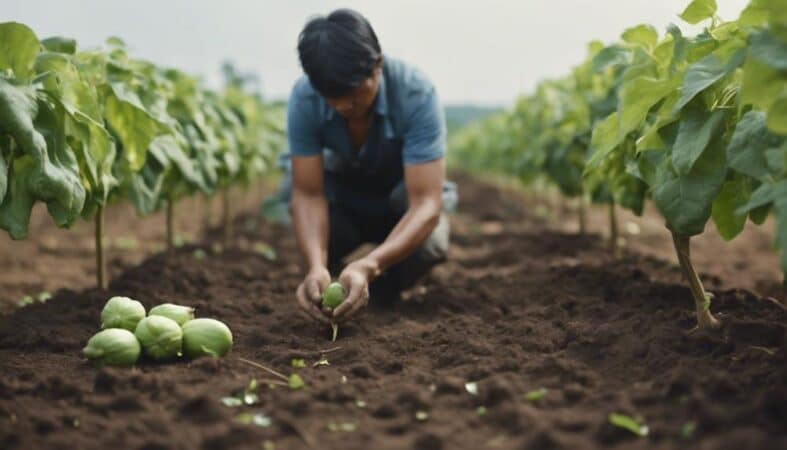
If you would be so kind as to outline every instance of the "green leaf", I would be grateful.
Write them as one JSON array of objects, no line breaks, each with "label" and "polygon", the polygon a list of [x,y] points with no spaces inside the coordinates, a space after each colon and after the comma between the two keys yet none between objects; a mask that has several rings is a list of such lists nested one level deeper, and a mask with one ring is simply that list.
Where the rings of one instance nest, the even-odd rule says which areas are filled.
[{"label": "green leaf", "polygon": [[749,43],[749,53],[760,62],[774,69],[783,71],[787,71],[787,42],[782,41],[774,37],[773,33],[768,30],[759,30],[750,34]]},{"label": "green leaf", "polygon": [[132,171],[138,171],[144,166],[147,154],[147,148],[153,140],[160,132],[160,125],[151,115],[141,103],[137,95],[121,83],[111,83],[111,89],[106,101],[105,116],[112,130],[118,137],[122,145],[122,156]]},{"label": "green leaf", "polygon": [[743,77],[740,90],[740,104],[745,105],[750,104],[759,110],[767,111],[773,102],[785,89],[785,79],[781,72],[761,62],[756,58],[747,56],[743,69]]},{"label": "green leaf", "polygon": [[716,13],[717,9],[717,5],[715,0],[693,0],[684,10],[679,16],[685,21],[693,25],[705,20],[713,17]]},{"label": "green leaf", "polygon": [[608,68],[614,66],[625,66],[631,63],[631,51],[623,47],[615,45],[606,47],[599,51],[594,57],[591,64],[593,72],[603,72]]},{"label": "green leaf", "polygon": [[769,130],[782,135],[787,135],[787,93],[783,93],[773,102],[768,110],[767,121],[767,126]]},{"label": "green leaf", "polygon": [[9,69],[13,72],[14,76],[20,79],[27,79],[32,78],[35,59],[40,50],[40,44],[35,34],[30,28],[23,24],[14,22],[0,23],[0,71]]},{"label": "green leaf", "polygon": [[742,64],[745,54],[744,50],[737,50],[726,63],[722,61],[716,53],[709,54],[690,66],[686,71],[681,89],[681,97],[673,109],[674,113],[678,111],[691,101],[695,96],[715,83],[726,75],[730,73]]},{"label": "green leaf", "polygon": [[736,212],[740,214],[751,212],[759,208],[762,208],[769,205],[777,199],[781,195],[787,195],[787,180],[783,180],[772,184],[770,183],[764,183],[757,188],[752,194],[747,203],[739,208]]},{"label": "green leaf", "polygon": [[302,378],[297,374],[293,373],[294,374],[291,374],[289,378],[288,383],[289,388],[295,390],[300,389],[305,387],[305,384]]},{"label": "green leaf", "polygon": [[638,420],[623,414],[611,413],[608,418],[609,422],[614,426],[625,429],[640,437],[646,437],[649,433],[649,427],[643,424]]},{"label": "green leaf", "polygon": [[653,26],[645,24],[641,24],[626,30],[622,33],[622,40],[628,43],[643,46],[645,49],[650,50],[654,48],[658,39],[658,34]]},{"label": "green leaf", "polygon": [[766,114],[760,111],[752,110],[742,116],[737,124],[727,149],[727,158],[732,169],[761,181],[767,180],[771,175],[766,157],[766,150],[779,145],[785,139],[774,135],[767,130],[766,123]]},{"label": "green leaf", "polygon": [[768,11],[764,4],[771,0],[752,0],[742,11],[738,21],[741,26],[760,26],[767,23],[769,16]]},{"label": "green leaf", "polygon": [[291,360],[291,366],[294,368],[302,368],[306,367],[306,365],[304,359],[299,358],[295,358]]},{"label": "green leaf", "polygon": [[713,137],[717,135],[723,124],[725,116],[725,110],[719,110],[708,112],[698,108],[689,108],[683,111],[676,140],[672,150],[672,161],[675,169],[679,175],[685,175],[689,173],[697,159],[701,156]]},{"label": "green leaf", "polygon": [[751,183],[746,179],[740,176],[730,180],[726,181],[712,205],[712,217],[719,233],[725,241],[730,241],[743,230],[747,218],[747,214],[737,212],[741,206],[745,205],[751,194]]},{"label": "green leaf", "polygon": [[42,40],[41,43],[44,48],[49,51],[70,54],[76,53],[76,49],[77,45],[75,39],[55,36],[56,37],[50,37]]},{"label": "green leaf", "polygon": [[594,152],[587,164],[590,168],[598,166],[614,148],[618,146],[622,140],[618,132],[619,128],[619,117],[617,111],[608,116],[601,122],[594,126],[592,133],[591,146]]},{"label": "green leaf", "polygon": [[727,169],[723,148],[718,138],[712,142],[695,163],[691,171],[685,175],[680,175],[674,172],[670,159],[664,159],[656,170],[655,183],[653,190],[653,198],[656,205],[669,224],[676,232],[688,236],[692,236],[702,233],[711,213],[712,204],[725,181]]},{"label": "green leaf", "polygon": [[663,80],[645,77],[639,77],[633,79],[622,86],[618,108],[620,119],[618,133],[620,139],[630,132],[639,128],[644,121],[650,109],[675,89],[676,85],[672,79]]},{"label": "green leaf", "polygon": [[50,214],[57,225],[63,227],[71,225],[79,215],[84,205],[86,193],[79,176],[79,167],[73,152],[66,142],[65,126],[63,122],[64,111],[56,105],[44,102],[38,103],[32,88],[11,86],[0,77],[0,128],[10,133],[25,156],[14,160],[11,165],[11,176],[8,194],[0,207],[0,228],[7,229],[14,239],[25,238],[31,209],[35,201],[45,201]]},{"label": "green leaf", "polygon": [[525,395],[525,399],[530,402],[537,402],[543,399],[547,395],[548,391],[544,387],[539,389],[530,391]]}]

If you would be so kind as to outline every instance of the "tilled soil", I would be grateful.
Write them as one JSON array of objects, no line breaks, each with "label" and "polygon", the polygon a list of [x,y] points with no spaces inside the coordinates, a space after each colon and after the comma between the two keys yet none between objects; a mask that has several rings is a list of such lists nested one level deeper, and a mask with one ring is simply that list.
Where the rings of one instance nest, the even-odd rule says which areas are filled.
[{"label": "tilled soil", "polygon": [[[453,240],[450,261],[437,269],[410,298],[392,307],[372,306],[359,321],[342,327],[337,343],[330,343],[330,330],[308,323],[296,314],[293,293],[302,273],[290,230],[266,225],[256,229],[240,226],[242,245],[216,253],[210,249],[219,236],[206,236],[204,259],[195,258],[194,246],[156,255],[117,274],[108,292],[59,290],[51,300],[23,308],[0,321],[0,448],[135,449],[315,448],[344,449],[508,449],[659,448],[744,449],[787,448],[787,313],[784,307],[712,276],[704,278],[715,297],[712,309],[725,323],[719,333],[688,332],[694,326],[690,294],[674,264],[636,253],[612,261],[599,236],[555,231],[524,209],[516,195],[462,176],[462,212],[453,217]],[[226,358],[166,363],[141,362],[135,369],[94,368],[80,357],[80,349],[98,327],[99,312],[109,295],[129,295],[150,307],[165,300],[195,306],[198,316],[223,319],[233,330],[236,345]],[[248,359],[286,374],[297,372],[306,383],[305,389],[270,388],[265,381],[275,377],[239,359]],[[230,408],[220,399],[246,387],[253,377],[260,381],[258,405]],[[609,423],[610,412],[640,418],[650,430],[644,438]],[[242,413],[263,413],[273,421],[266,427],[240,423],[235,417]],[[270,242],[279,256],[273,262],[254,249],[253,242]],[[527,399],[529,392],[547,390],[540,400]],[[306,368],[291,368],[293,358],[305,359]],[[324,353],[329,365],[313,365]]]}]

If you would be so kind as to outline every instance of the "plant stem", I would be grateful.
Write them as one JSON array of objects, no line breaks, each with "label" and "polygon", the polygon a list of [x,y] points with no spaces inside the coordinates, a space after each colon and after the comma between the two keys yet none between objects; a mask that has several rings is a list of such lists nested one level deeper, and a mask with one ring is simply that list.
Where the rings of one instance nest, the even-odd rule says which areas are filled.
[{"label": "plant stem", "polygon": [[226,245],[229,245],[233,235],[232,222],[230,202],[230,195],[229,188],[224,188],[222,191],[222,218],[225,242]]},{"label": "plant stem", "polygon": [[283,380],[287,381],[290,379],[283,374],[265,366],[256,362],[243,358],[238,358],[240,361],[258,368],[263,370]]},{"label": "plant stem", "polygon": [[105,290],[107,285],[106,270],[106,266],[103,243],[104,225],[104,206],[99,206],[94,217],[95,223],[94,230],[95,244],[96,266],[97,287],[101,290]]},{"label": "plant stem", "polygon": [[582,234],[586,233],[587,227],[587,216],[585,206],[584,196],[580,195],[578,199],[578,211],[579,229],[579,233]]},{"label": "plant stem", "polygon": [[339,326],[337,323],[333,323],[331,324],[332,328],[332,342],[335,342],[338,335],[338,332]]},{"label": "plant stem", "polygon": [[171,198],[167,200],[166,217],[166,242],[167,250],[171,252],[174,248],[174,202]]},{"label": "plant stem", "polygon": [[609,202],[609,219],[610,233],[609,250],[612,257],[617,259],[621,255],[619,254],[618,239],[618,225],[616,211],[616,205],[614,201]]},{"label": "plant stem", "polygon": [[710,294],[706,293],[699,277],[692,264],[690,256],[690,237],[679,234],[670,228],[675,249],[682,271],[689,284],[691,290],[695,305],[698,329],[718,329],[721,325],[719,321],[713,316],[710,310]]}]

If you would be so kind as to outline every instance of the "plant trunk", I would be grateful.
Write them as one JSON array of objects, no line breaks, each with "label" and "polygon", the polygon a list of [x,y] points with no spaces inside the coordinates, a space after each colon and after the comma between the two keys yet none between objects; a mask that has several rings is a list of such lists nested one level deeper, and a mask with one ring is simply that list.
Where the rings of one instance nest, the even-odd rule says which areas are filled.
[{"label": "plant trunk", "polygon": [[614,201],[609,203],[609,222],[610,230],[609,245],[609,249],[610,255],[614,258],[618,258],[620,255],[618,244],[618,238],[619,234],[618,229],[618,225],[616,211],[616,205]]},{"label": "plant trunk", "polygon": [[175,249],[174,238],[174,202],[171,198],[167,200],[166,217],[166,242],[167,250],[171,252]]},{"label": "plant trunk", "polygon": [[585,234],[587,230],[587,216],[585,206],[584,196],[579,196],[578,201],[578,210],[579,234]]},{"label": "plant trunk", "polygon": [[670,228],[670,230],[677,256],[683,273],[688,282],[694,301],[695,305],[698,329],[715,329],[719,328],[721,324],[712,314],[710,310],[710,304],[711,294],[705,292],[701,281],[691,262],[690,253],[690,237],[679,234]]},{"label": "plant trunk", "polygon": [[229,188],[224,188],[222,191],[222,218],[225,244],[229,245],[232,239],[233,235],[232,219],[231,215],[230,200],[230,195]]},{"label": "plant trunk", "polygon": [[96,267],[97,287],[101,290],[105,290],[107,285],[106,266],[103,243],[104,229],[104,206],[99,206],[94,217],[95,223],[94,229],[95,245]]}]

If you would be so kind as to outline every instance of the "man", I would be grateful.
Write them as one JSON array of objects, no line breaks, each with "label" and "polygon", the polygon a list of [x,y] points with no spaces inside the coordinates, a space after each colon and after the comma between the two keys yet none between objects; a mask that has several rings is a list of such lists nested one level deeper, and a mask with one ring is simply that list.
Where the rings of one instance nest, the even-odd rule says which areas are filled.
[{"label": "man", "polygon": [[[288,105],[288,135],[291,166],[291,213],[299,248],[307,264],[308,272],[296,292],[298,306],[308,317],[321,322],[343,322],[353,317],[367,305],[370,295],[376,301],[390,301],[412,285],[432,267],[445,259],[450,225],[443,211],[444,203],[455,202],[454,184],[445,181],[445,120],[434,87],[422,73],[407,64],[384,56],[374,31],[366,19],[355,11],[343,9],[308,22],[298,39],[298,54],[305,74],[295,83]],[[337,273],[347,295],[345,302],[334,310],[321,308],[321,295]],[[379,244],[373,251],[341,268],[342,259],[367,242]]]}]

